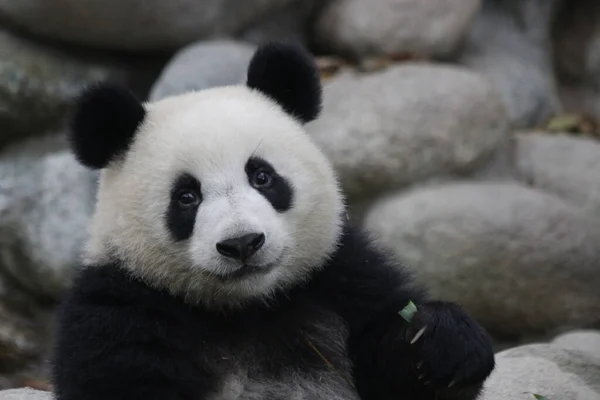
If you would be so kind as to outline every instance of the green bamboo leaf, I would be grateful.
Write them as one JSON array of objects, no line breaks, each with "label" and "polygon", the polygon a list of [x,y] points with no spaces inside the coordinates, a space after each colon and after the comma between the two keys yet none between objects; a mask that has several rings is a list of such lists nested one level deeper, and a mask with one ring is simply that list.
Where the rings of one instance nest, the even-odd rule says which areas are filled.
[{"label": "green bamboo leaf", "polygon": [[415,304],[411,301],[409,301],[407,305],[400,311],[399,310],[399,315],[408,322],[410,322],[414,315],[417,311],[417,308]]}]

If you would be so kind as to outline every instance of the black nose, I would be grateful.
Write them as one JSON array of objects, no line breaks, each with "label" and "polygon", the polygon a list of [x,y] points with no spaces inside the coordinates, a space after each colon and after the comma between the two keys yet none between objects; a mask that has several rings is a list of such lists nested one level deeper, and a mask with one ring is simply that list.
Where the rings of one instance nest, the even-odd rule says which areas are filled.
[{"label": "black nose", "polygon": [[262,234],[250,233],[237,238],[226,239],[216,244],[216,247],[219,253],[227,257],[233,258],[244,262],[259,250],[263,245],[265,241],[265,235],[261,233]]}]

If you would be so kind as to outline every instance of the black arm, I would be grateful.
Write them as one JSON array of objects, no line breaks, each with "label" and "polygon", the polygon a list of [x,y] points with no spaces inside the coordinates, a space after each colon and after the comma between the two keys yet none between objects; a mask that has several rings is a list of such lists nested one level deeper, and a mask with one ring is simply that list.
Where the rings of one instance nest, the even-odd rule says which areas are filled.
[{"label": "black arm", "polygon": [[[345,231],[342,247],[316,280],[320,291],[347,322],[350,332],[348,348],[354,364],[355,382],[363,400],[378,399],[416,398],[424,400],[438,398],[443,399],[470,400],[476,398],[482,383],[493,367],[493,354],[490,341],[486,333],[454,304],[429,301],[425,293],[414,285],[409,274],[393,262],[361,232],[349,228]],[[409,324],[398,313],[410,301],[414,302],[418,310]]]},{"label": "black arm", "polygon": [[[133,399],[158,400],[199,400],[215,386],[215,380],[200,364],[200,346],[193,336],[198,327],[191,323],[185,307],[181,307],[174,299],[151,290],[137,282],[128,278],[115,266],[89,267],[81,273],[60,307],[53,362],[53,379],[57,400],[129,400]],[[195,351],[198,357],[190,357]]]}]

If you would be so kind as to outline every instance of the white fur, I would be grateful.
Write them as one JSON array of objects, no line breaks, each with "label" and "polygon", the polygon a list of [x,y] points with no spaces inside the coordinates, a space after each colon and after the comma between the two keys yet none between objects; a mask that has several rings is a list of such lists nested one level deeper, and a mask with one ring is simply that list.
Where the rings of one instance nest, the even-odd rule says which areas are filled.
[{"label": "white fur", "polygon": [[[300,123],[290,117],[278,106],[259,93],[244,86],[231,86],[190,93],[146,105],[147,116],[128,152],[123,159],[113,163],[102,172],[96,212],[91,225],[91,238],[86,249],[86,262],[94,265],[122,259],[130,271],[154,286],[168,288],[172,293],[184,294],[188,300],[218,306],[241,305],[245,299],[257,297],[267,299],[274,289],[298,283],[312,270],[322,265],[335,248],[340,236],[340,216],[343,210],[343,202],[335,175],[329,162],[308,136]],[[192,173],[201,183],[203,200],[199,208],[192,238],[178,243],[171,238],[165,224],[171,186],[176,177],[183,172]],[[236,269],[235,265],[216,251],[217,241],[251,232],[263,232],[266,236],[265,244],[255,256],[253,263],[263,265],[276,263],[277,267],[265,275],[256,275],[240,280],[223,282],[213,275]],[[251,154],[264,158],[294,186],[293,208],[283,213],[277,212],[265,198],[249,185],[244,167]]]}]

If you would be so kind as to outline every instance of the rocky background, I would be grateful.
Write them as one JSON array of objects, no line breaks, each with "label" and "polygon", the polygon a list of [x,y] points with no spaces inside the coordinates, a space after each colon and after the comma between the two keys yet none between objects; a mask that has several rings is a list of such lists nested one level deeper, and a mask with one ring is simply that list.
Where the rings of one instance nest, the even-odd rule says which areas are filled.
[{"label": "rocky background", "polygon": [[488,383],[484,400],[600,400],[600,142],[600,2],[584,0],[64,0],[0,0],[0,390],[0,399],[49,399],[48,366],[54,309],[71,278],[94,204],[96,175],[81,168],[66,149],[63,125],[70,101],[82,86],[104,79],[125,83],[145,99],[155,100],[185,91],[242,82],[248,62],[257,44],[272,39],[301,41],[313,51],[322,70],[325,85],[323,117],[309,125],[309,133],[335,164],[349,200],[351,217],[368,228],[440,298],[459,302],[491,332],[498,344],[498,366]]}]

